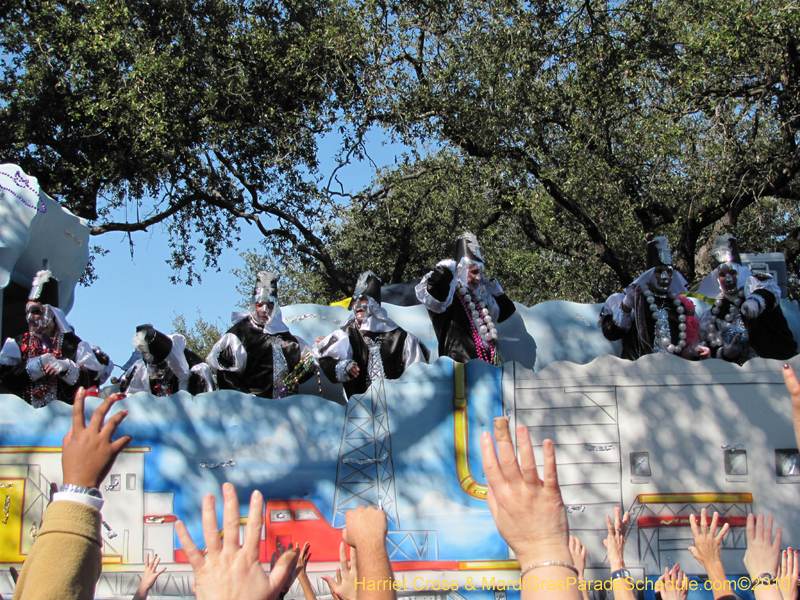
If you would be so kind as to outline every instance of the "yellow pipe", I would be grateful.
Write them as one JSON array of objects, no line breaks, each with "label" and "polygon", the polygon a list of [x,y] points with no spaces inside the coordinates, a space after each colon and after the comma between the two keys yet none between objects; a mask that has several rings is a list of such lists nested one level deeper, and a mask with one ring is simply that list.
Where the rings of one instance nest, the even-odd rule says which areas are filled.
[{"label": "yellow pipe", "polygon": [[642,494],[638,495],[638,502],[641,504],[664,503],[753,503],[752,493],[664,493],[662,494]]},{"label": "yellow pipe", "polygon": [[461,363],[454,363],[454,395],[453,399],[454,409],[454,441],[456,473],[462,490],[469,495],[481,500],[487,500],[487,485],[478,484],[471,473],[469,463],[469,441],[466,384],[466,365]]}]

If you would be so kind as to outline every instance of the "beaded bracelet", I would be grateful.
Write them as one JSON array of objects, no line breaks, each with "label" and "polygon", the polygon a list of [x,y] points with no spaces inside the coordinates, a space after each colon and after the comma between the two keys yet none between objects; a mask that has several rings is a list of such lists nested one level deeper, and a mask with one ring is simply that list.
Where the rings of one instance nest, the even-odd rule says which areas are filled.
[{"label": "beaded bracelet", "polygon": [[577,575],[575,576],[579,575],[578,569],[573,565],[566,562],[556,560],[546,561],[530,565],[520,572],[520,579],[526,574],[532,570],[541,567],[554,566],[558,566],[567,568],[573,571]]}]

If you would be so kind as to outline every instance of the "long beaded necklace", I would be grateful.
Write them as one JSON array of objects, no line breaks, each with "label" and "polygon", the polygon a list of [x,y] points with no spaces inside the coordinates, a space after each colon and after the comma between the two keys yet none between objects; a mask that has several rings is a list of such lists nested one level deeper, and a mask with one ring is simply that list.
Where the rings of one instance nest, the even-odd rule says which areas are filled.
[{"label": "long beaded necklace", "polygon": [[469,318],[470,326],[478,358],[494,365],[500,364],[496,346],[498,335],[488,308],[483,301],[475,299],[470,291],[459,283],[456,292],[460,302]]},{"label": "long beaded necklace", "polygon": [[[62,359],[62,348],[64,336],[64,332],[59,332],[53,340],[52,347],[45,343],[43,339],[28,332],[24,334],[22,338],[21,353],[23,361],[27,362],[28,358],[36,358],[51,352],[55,359]],[[36,408],[45,406],[57,398],[56,394],[57,382],[55,378],[46,374],[36,381],[32,381],[26,389],[27,400]]]},{"label": "long beaded necklace", "polygon": [[686,347],[686,322],[685,309],[676,294],[671,292],[667,295],[678,315],[679,327],[679,341],[677,345],[672,343],[672,337],[669,322],[669,309],[666,304],[667,296],[662,296],[657,300],[655,294],[649,289],[644,289],[643,293],[649,309],[655,321],[654,336],[654,346],[653,351],[657,353],[665,353],[678,354]]},{"label": "long beaded necklace", "polygon": [[714,347],[721,347],[723,343],[721,336],[721,332],[731,326],[735,327],[743,333],[747,331],[741,318],[740,307],[744,300],[745,295],[743,287],[738,290],[737,298],[730,302],[726,311],[722,315],[722,309],[725,298],[724,292],[720,293],[714,303],[711,312],[714,316],[706,336],[707,341]]}]

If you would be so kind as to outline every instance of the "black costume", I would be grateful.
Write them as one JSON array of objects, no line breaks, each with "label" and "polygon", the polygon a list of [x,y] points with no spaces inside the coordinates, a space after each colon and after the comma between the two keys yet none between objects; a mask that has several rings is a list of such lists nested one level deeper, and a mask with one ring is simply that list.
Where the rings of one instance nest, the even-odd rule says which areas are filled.
[{"label": "black costume", "polygon": [[[600,323],[603,335],[611,341],[622,340],[621,359],[635,360],[646,354],[665,351],[654,341],[654,334],[658,325],[656,314],[650,310],[641,287],[637,286],[637,302],[628,320],[620,319],[623,324],[631,323],[627,327],[621,326],[615,319],[613,305],[615,300],[609,299],[601,312]],[[697,345],[699,324],[694,314],[694,308],[691,302],[683,297],[675,296],[682,305],[677,307],[674,299],[666,298],[658,299],[655,303],[657,308],[666,312],[669,331],[669,343],[677,349],[680,344],[680,324],[686,324],[687,340],[690,348]],[[624,295],[618,294],[617,305]],[[678,308],[683,308],[683,312],[678,312]],[[679,320],[681,316],[685,317],[684,321]]]},{"label": "black costume", "polygon": [[[720,358],[741,364],[754,357],[785,360],[797,355],[797,346],[780,305],[780,289],[770,274],[759,272],[752,273],[742,265],[736,238],[729,234],[715,238],[711,253],[720,264],[700,284],[699,291],[702,296],[716,296],[712,307],[701,316],[701,334],[708,343],[712,357]],[[724,345],[729,345],[730,359],[725,354]]]},{"label": "black costume", "polygon": [[[417,298],[427,309],[438,340],[439,356],[447,356],[460,363],[479,358],[496,365],[502,364],[498,349],[498,340],[495,324],[507,320],[516,310],[514,303],[506,296],[497,280],[488,281],[483,275],[483,264],[477,240],[473,234],[466,233],[459,238],[456,247],[456,260],[446,260],[439,263],[416,287]],[[468,270],[475,265],[480,265],[480,281],[475,289],[470,288]]]},{"label": "black costume", "polygon": [[[318,343],[315,349],[315,355],[322,370],[331,382],[342,382],[347,397],[366,392],[371,383],[383,379],[398,379],[409,366],[416,362],[428,362],[429,351],[414,335],[407,332],[391,320],[380,304],[380,280],[369,271],[360,277],[352,303],[353,312],[345,325]],[[354,365],[360,370],[354,378],[349,374]],[[356,306],[363,311],[360,323]]]},{"label": "black costume", "polygon": [[[277,276],[263,271],[258,273],[254,291],[253,301],[248,313],[234,313],[234,324],[228,331],[213,347],[207,358],[208,364],[216,374],[218,387],[222,389],[233,389],[264,398],[277,399],[296,393],[298,385],[312,376],[314,364],[308,344],[302,339],[291,334],[282,319],[281,311],[277,304]],[[259,316],[257,306],[263,307],[268,304],[273,306],[266,321]]]},{"label": "black costume", "polygon": [[[262,329],[256,326],[248,319],[244,319],[229,329],[225,336],[234,336],[240,345],[240,350],[231,350],[235,361],[224,366],[225,359],[221,357],[216,359],[220,366],[217,372],[217,381],[219,389],[233,389],[264,398],[277,398],[284,397],[280,393],[285,377],[297,367],[307,346],[301,339],[294,336],[287,330],[265,335]],[[244,365],[235,363],[243,359],[238,355],[244,350]],[[232,345],[237,346],[236,342],[231,340]],[[220,342],[226,339],[224,335]]]},{"label": "black costume", "polygon": [[686,291],[686,281],[680,273],[672,269],[671,253],[666,237],[660,236],[647,243],[647,270],[635,281],[627,287],[624,294],[613,294],[606,302],[600,314],[599,324],[605,337],[611,341],[622,340],[621,359],[635,360],[644,355],[655,353],[670,353],[689,359],[700,358],[699,341],[699,322],[696,317],[693,303],[683,295]]},{"label": "black costume", "polygon": [[137,333],[134,339],[134,348],[144,356],[132,365],[120,379],[120,392],[130,394],[144,392],[161,397],[171,395],[182,390],[194,395],[215,390],[212,374],[207,364],[195,353],[187,349],[185,337],[179,334],[166,335],[155,329],[150,325],[137,326]]},{"label": "black costume", "polygon": [[[48,270],[38,272],[34,280],[26,313],[32,331],[6,340],[0,352],[0,383],[12,393],[17,395],[36,408],[43,407],[56,399],[72,405],[78,387],[88,388],[101,384],[108,372],[108,357],[98,349],[96,354],[92,347],[75,335],[64,314],[58,307],[58,282]],[[44,323],[49,333],[34,333],[34,323]],[[61,370],[57,375],[49,375],[44,371],[47,364]],[[99,362],[98,357],[104,358],[105,364]]]}]

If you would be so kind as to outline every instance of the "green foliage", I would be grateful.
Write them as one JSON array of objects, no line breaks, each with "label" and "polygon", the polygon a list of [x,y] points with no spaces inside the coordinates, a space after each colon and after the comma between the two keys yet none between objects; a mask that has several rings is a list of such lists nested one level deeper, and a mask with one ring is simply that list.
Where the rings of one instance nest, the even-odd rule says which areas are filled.
[{"label": "green foliage", "polygon": [[[325,211],[315,187],[317,136],[331,128],[352,86],[353,48],[360,38],[340,0],[288,0],[256,4],[245,0],[213,0],[190,4],[168,0],[118,2],[114,0],[36,0],[24,3],[14,0],[0,8],[0,48],[4,56],[0,86],[0,157],[19,164],[74,213],[96,223],[91,233],[143,230],[162,220],[168,225],[173,252],[170,260],[178,276],[190,282],[198,275],[197,263],[214,268],[219,251],[236,243],[239,219],[257,223],[266,237],[291,241]],[[271,231],[260,222],[260,216],[277,220]]]},{"label": "green foliage", "polygon": [[[189,5],[168,0],[131,1],[13,0],[0,14],[4,77],[0,85],[0,157],[20,164],[75,212],[95,222],[92,233],[142,230],[163,221],[170,227],[176,276],[192,281],[201,266],[214,268],[219,251],[236,244],[240,220],[258,225],[265,247],[249,255],[242,274],[245,289],[260,263],[284,275],[282,302],[337,300],[349,293],[359,272],[371,267],[389,283],[418,276],[449,255],[457,233],[470,228],[482,238],[489,267],[515,299],[529,303],[546,299],[599,300],[632,280],[643,268],[646,239],[660,234],[670,237],[679,270],[691,281],[703,276],[708,241],[725,230],[739,233],[744,250],[783,250],[796,279],[800,229],[795,225],[800,187],[800,11],[784,0],[683,1],[455,0],[444,2],[297,0],[257,3],[246,0],[213,0]],[[339,137],[338,164],[364,157],[364,134],[377,126],[410,149],[393,167],[377,173],[371,188],[349,195],[329,187],[317,164],[317,141],[322,133]]]},{"label": "green foliage", "polygon": [[201,311],[197,310],[197,318],[192,325],[188,325],[183,314],[175,314],[172,322],[173,332],[183,335],[186,339],[187,345],[186,347],[204,359],[210,352],[213,346],[222,336],[228,329],[219,318],[216,323],[209,322],[203,319]]}]

